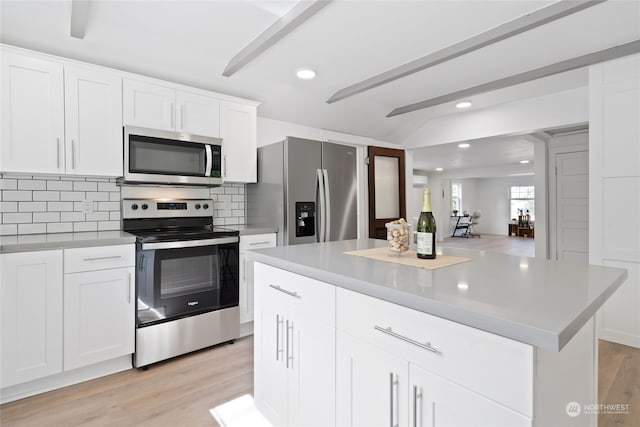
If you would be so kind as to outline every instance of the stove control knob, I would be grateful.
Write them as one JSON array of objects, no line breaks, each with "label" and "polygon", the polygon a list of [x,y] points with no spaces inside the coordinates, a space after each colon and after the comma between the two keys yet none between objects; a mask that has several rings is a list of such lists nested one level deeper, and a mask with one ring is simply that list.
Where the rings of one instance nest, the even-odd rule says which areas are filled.
[{"label": "stove control knob", "polygon": [[196,204],[195,207],[195,209],[200,209],[201,207],[201,205],[200,204]]},{"label": "stove control knob", "polygon": [[134,203],[134,204],[131,205],[132,210],[136,210],[138,209],[138,205]]},{"label": "stove control knob", "polygon": [[204,204],[203,206],[203,210],[204,208],[205,210],[209,208],[209,205],[208,204]]},{"label": "stove control knob", "polygon": [[148,205],[145,203],[146,204],[142,204],[141,208],[144,210],[148,209]]}]

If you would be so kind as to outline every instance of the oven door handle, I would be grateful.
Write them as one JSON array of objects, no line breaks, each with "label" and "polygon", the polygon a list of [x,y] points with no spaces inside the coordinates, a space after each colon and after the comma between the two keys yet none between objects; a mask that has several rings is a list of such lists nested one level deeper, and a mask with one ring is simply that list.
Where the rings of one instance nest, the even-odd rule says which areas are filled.
[{"label": "oven door handle", "polygon": [[142,250],[161,249],[167,249],[184,248],[195,247],[210,246],[231,243],[235,243],[239,242],[239,237],[235,236],[229,237],[195,240],[166,242],[143,243],[141,248]]}]

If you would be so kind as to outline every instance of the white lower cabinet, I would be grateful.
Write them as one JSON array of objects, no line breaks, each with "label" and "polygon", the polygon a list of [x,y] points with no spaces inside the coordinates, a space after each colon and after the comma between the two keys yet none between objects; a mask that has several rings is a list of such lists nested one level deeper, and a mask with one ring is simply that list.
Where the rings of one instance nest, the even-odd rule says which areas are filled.
[{"label": "white lower cabinet", "polygon": [[239,297],[240,319],[241,325],[254,321],[254,285],[252,261],[247,260],[245,254],[247,250],[267,248],[276,246],[276,233],[264,233],[266,234],[244,235],[240,235],[239,252],[239,261],[240,265],[239,282]]},{"label": "white lower cabinet", "polygon": [[135,295],[134,276],[135,272],[133,267],[68,274],[64,277],[64,369],[69,370],[92,364],[134,352],[134,301]]},{"label": "white lower cabinet", "polygon": [[255,375],[254,392],[257,406],[264,416],[275,426],[326,426],[335,424],[335,290],[333,286],[291,273],[255,263],[256,310],[254,344],[255,348]]},{"label": "white lower cabinet", "polygon": [[62,284],[63,279],[62,260],[62,250],[0,254],[1,279],[0,284],[0,305],[1,313],[0,348],[1,354],[0,387],[3,388],[61,372],[62,371],[63,315]]}]

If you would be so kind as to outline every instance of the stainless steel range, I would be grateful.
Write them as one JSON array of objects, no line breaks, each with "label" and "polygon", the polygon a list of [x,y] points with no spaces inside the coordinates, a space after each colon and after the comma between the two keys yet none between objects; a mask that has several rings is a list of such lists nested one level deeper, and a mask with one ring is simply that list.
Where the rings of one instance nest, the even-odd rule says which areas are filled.
[{"label": "stainless steel range", "polygon": [[209,200],[172,200],[124,199],[123,204],[123,229],[137,236],[136,251],[136,282],[137,304],[135,367],[140,367],[239,337],[239,232],[213,227],[213,202]]}]

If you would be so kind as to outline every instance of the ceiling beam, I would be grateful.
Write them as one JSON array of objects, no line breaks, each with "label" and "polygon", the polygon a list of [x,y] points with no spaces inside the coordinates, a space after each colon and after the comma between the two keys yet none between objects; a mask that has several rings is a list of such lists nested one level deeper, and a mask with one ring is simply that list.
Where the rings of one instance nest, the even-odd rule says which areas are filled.
[{"label": "ceiling beam", "polygon": [[309,1],[305,0],[300,2],[286,14],[279,19],[251,42],[230,60],[222,74],[224,76],[229,77],[260,55],[303,23],[323,8],[329,4],[332,0],[315,0]]},{"label": "ceiling beam", "polygon": [[397,108],[390,112],[386,117],[391,117],[466,98],[523,83],[533,80],[573,70],[598,63],[633,54],[640,52],[640,39],[620,45],[566,60],[539,68],[468,88]]},{"label": "ceiling beam", "polygon": [[332,95],[326,102],[331,103],[344,99],[415,73],[453,59],[537,27],[604,2],[606,0],[561,0],[541,9],[537,10],[455,44],[384,72],[339,90]]},{"label": "ceiling beam", "polygon": [[82,39],[84,38],[86,31],[87,24],[88,18],[89,4],[89,0],[71,0],[71,10],[70,29],[70,33],[71,37]]}]

